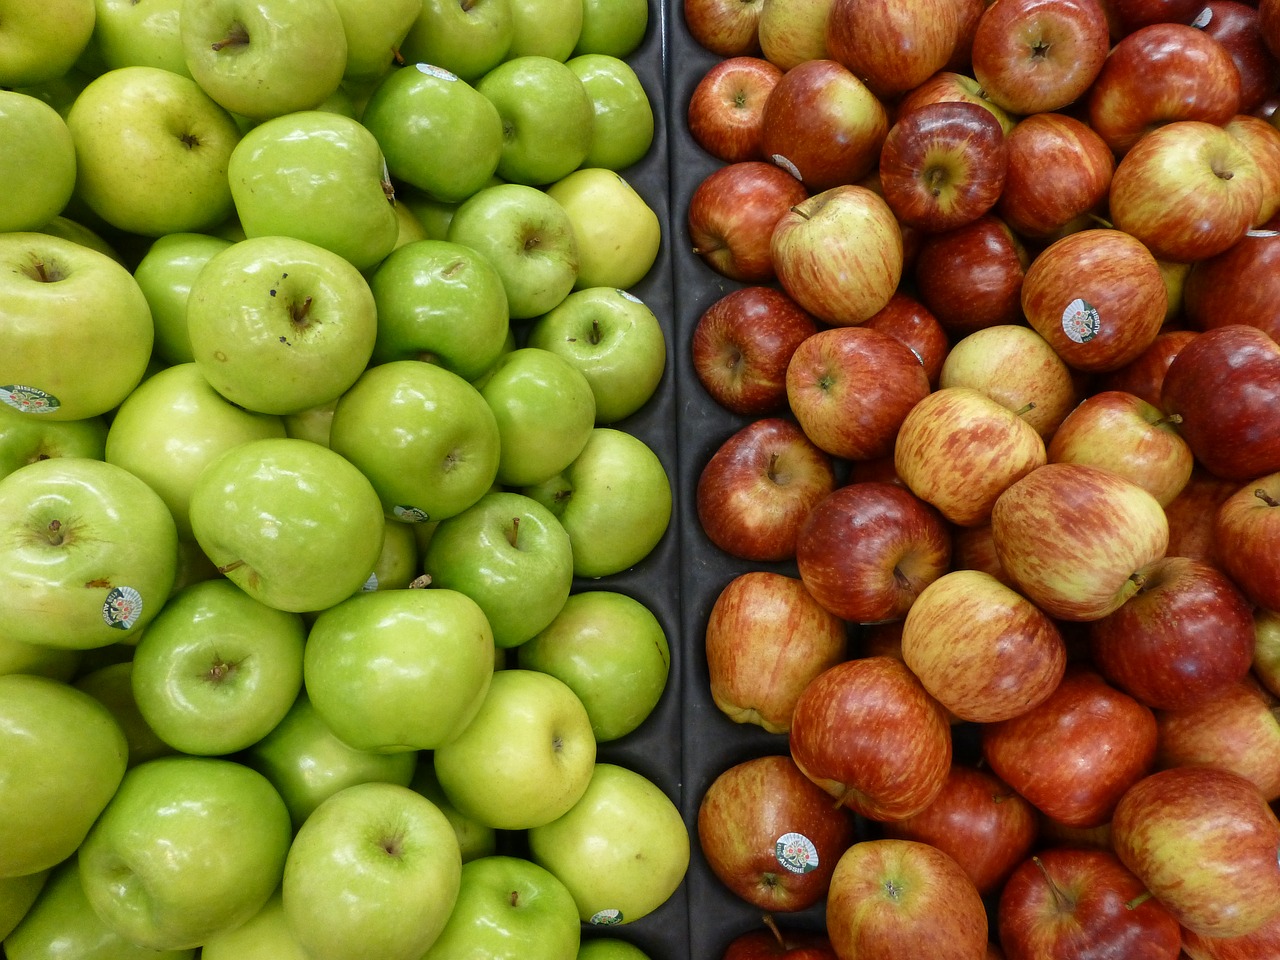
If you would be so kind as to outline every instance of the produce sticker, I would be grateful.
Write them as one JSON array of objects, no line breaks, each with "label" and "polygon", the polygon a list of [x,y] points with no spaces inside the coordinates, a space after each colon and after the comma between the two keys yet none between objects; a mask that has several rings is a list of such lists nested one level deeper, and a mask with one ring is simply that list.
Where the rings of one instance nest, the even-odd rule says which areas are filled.
[{"label": "produce sticker", "polygon": [[804,874],[814,871],[819,865],[819,856],[814,843],[802,834],[792,832],[782,835],[775,843],[775,856],[781,866],[792,873]]},{"label": "produce sticker", "polygon": [[1062,328],[1067,337],[1077,343],[1088,343],[1098,334],[1100,327],[1100,316],[1096,308],[1083,299],[1077,298],[1069,303],[1063,313],[1062,320]]},{"label": "produce sticker", "polygon": [[51,413],[59,409],[61,404],[57,398],[37,388],[17,384],[0,386],[0,401],[21,412],[34,414]]}]

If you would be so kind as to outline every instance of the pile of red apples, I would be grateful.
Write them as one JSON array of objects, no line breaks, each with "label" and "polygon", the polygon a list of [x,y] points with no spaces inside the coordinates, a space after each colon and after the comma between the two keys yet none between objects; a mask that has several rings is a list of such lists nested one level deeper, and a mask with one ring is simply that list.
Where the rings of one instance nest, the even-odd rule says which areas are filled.
[{"label": "pile of red apples", "polygon": [[715,59],[686,102],[689,135],[718,162],[688,197],[686,241],[720,284],[692,334],[692,365],[708,394],[741,424],[698,469],[697,518],[710,543],[749,567],[722,587],[704,634],[712,698],[729,718],[779,735],[783,749],[724,769],[706,791],[697,817],[700,848],[716,878],[773,920],[729,945],[724,959],[813,958],[1268,960],[1280,957],[1280,176],[1280,0],[683,0],[683,26]]}]

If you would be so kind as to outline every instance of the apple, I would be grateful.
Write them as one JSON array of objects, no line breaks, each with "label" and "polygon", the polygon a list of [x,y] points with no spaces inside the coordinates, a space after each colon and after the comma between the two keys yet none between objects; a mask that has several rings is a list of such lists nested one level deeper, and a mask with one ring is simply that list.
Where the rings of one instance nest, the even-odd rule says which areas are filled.
[{"label": "apple", "polygon": [[282,904],[288,926],[309,958],[331,960],[372,950],[387,960],[419,960],[440,935],[458,898],[462,865],[458,844],[448,819],[430,800],[406,787],[389,783],[364,783],[346,787],[323,801],[301,826],[288,849],[281,886]]},{"label": "apple", "polygon": [[[1083,663],[1070,667],[1050,696],[1031,709],[1011,719],[982,725],[980,731],[981,753],[991,771],[1052,820],[1073,827],[1092,827],[1107,823],[1126,789],[1153,770],[1157,746],[1157,723],[1151,710],[1129,695],[1107,683],[1101,675]],[[1053,750],[1045,750],[1045,743],[1056,744]]]},{"label": "apple", "polygon": [[1261,30],[1261,17],[1259,7],[1234,0],[1210,0],[1192,23],[1226,47],[1233,60],[1241,77],[1240,112],[1249,114],[1258,109],[1280,84],[1280,63],[1267,46]]},{"label": "apple", "polygon": [[962,4],[953,2],[931,4],[923,17],[918,5],[900,0],[832,0],[826,26],[826,42],[829,55],[859,76],[877,96],[889,100],[919,85],[949,64],[955,47],[960,40]]},{"label": "apple", "polygon": [[888,334],[908,347],[920,362],[932,387],[936,387],[944,361],[951,348],[949,337],[935,316],[915,298],[897,290],[885,306],[862,324],[868,328]]},{"label": "apple", "polygon": [[1280,254],[1280,231],[1250,230],[1226,251],[1192,264],[1185,281],[1184,292],[1185,315],[1192,333],[1241,322],[1262,329],[1274,339],[1280,336],[1280,314],[1271,308],[1270,294],[1276,259]]},{"label": "apple", "polygon": [[637,50],[647,35],[649,24],[649,9],[647,0],[624,0],[616,3],[611,0],[583,0],[583,21],[578,41],[573,52],[575,56],[599,54],[620,58],[626,58]]},{"label": "apple", "polygon": [[958,337],[989,326],[1025,324],[1020,297],[1027,268],[1032,258],[1025,245],[999,217],[989,213],[967,224],[945,232],[924,234],[910,271],[918,297],[947,331]]},{"label": "apple", "polygon": [[696,822],[699,846],[713,875],[739,898],[767,913],[796,912],[807,909],[824,898],[838,859],[855,840],[855,820],[846,808],[831,805],[829,794],[802,773],[790,756],[773,754],[741,761],[720,772],[701,795]]},{"label": "apple", "polygon": [[763,112],[771,92],[783,75],[782,69],[764,57],[744,55],[724,58],[715,62],[700,78],[691,93],[686,108],[686,123],[690,135],[699,146],[716,159],[726,164],[766,158],[761,145]]},{"label": "apple", "polygon": [[342,79],[350,84],[370,83],[383,79],[398,61],[400,46],[421,12],[422,0],[396,0],[390,3],[369,3],[365,0],[335,0],[346,41],[346,62]]},{"label": "apple", "polygon": [[180,33],[187,70],[204,91],[227,110],[256,121],[316,107],[338,88],[347,67],[348,47],[342,16],[334,0],[272,0],[265,5],[234,0],[184,0],[179,17]]},{"label": "apple", "polygon": [[419,759],[408,783],[411,788],[433,802],[447,818],[452,826],[459,846],[463,865],[472,860],[497,853],[498,831],[460,812],[448,799],[440,785],[429,754],[417,754],[403,753],[396,756]]},{"label": "apple", "polygon": [[[643,81],[627,61],[605,53],[582,53],[574,56],[565,63],[583,83],[593,108],[591,144],[581,166],[620,170],[632,167],[647,155],[654,142],[655,128],[653,108]],[[611,11],[626,4],[605,4],[603,0],[597,0],[591,8]],[[640,3],[640,9],[647,14],[647,1]],[[590,8],[584,2],[584,13]]]},{"label": "apple", "polygon": [[765,0],[682,0],[681,7],[682,21],[691,38],[704,49],[723,58],[760,53],[758,25]]},{"label": "apple", "polygon": [[1214,526],[1218,509],[1223,502],[1240,488],[1240,482],[1215,477],[1197,463],[1193,468],[1191,477],[1182,491],[1165,509],[1170,531],[1169,547],[1166,555],[1187,557],[1213,564],[1218,563],[1214,542]]},{"label": "apple", "polygon": [[201,960],[280,960],[307,960],[307,955],[289,927],[281,894],[278,890],[255,915],[237,928],[220,933],[207,940],[200,948]]},{"label": "apple", "polygon": [[1280,916],[1273,916],[1253,932],[1237,937],[1205,937],[1183,927],[1182,934],[1182,948],[1185,955],[1193,960],[1250,960],[1254,957],[1267,955],[1280,945]]},{"label": "apple", "polygon": [[1247,150],[1258,168],[1262,185],[1262,199],[1250,225],[1256,228],[1265,228],[1280,210],[1280,130],[1263,117],[1242,113],[1232,118],[1223,128]]},{"label": "apple", "polygon": [[[124,939],[155,950],[189,949],[248,920],[260,910],[280,883],[292,835],[288,813],[278,793],[262,775],[232,760],[178,755],[158,758],[132,768],[77,851],[82,886],[95,915]],[[223,838],[233,834],[239,842],[229,847]]]},{"label": "apple", "polygon": [[828,669],[812,680],[798,698],[792,718],[789,740],[790,754],[800,770],[843,806],[874,822],[901,820],[919,814],[941,793],[952,761],[952,737],[945,711],[901,660],[879,655],[849,660]]},{"label": "apple", "polygon": [[96,19],[96,6],[93,0],[57,0],[48,6],[32,7],[20,0],[4,3],[0,13],[6,23],[4,43],[0,46],[0,86],[9,87],[31,86],[61,77],[71,69],[90,44]]},{"label": "apple", "polygon": [[1275,552],[1266,545],[1274,543],[1274,531],[1280,527],[1280,473],[1272,473],[1245,484],[1225,499],[1218,508],[1213,524],[1213,539],[1217,564],[1227,573],[1253,604],[1266,609],[1280,609],[1280,588],[1277,584],[1277,566]]},{"label": "apple", "polygon": [[657,213],[631,184],[614,170],[603,167],[580,167],[546,187],[546,193],[563,207],[571,222],[579,256],[574,288],[607,287],[626,289],[635,286],[649,274],[657,259],[662,236],[661,226]]},{"label": "apple", "polygon": [[678,808],[658,784],[631,769],[615,763],[596,762],[580,800],[558,818],[527,831],[531,858],[557,876],[573,894],[580,920],[595,926],[632,923],[653,913],[671,898],[685,878],[690,858],[690,836]]},{"label": "apple", "polygon": [[826,26],[833,0],[764,0],[761,6],[756,31],[762,55],[785,71],[789,71],[805,61],[827,58]]},{"label": "apple", "polygon": [[792,927],[784,929],[777,924],[771,914],[761,916],[763,927],[759,929],[751,929],[737,935],[726,946],[719,960],[764,960],[781,957],[791,960],[835,960],[836,954],[825,932]]},{"label": "apple", "polygon": [[[1017,119],[987,98],[980,84],[965,72],[970,69],[967,53],[962,55],[963,41],[958,42],[953,55],[963,57],[949,68],[940,70],[916,86],[904,92],[897,102],[897,111],[903,114],[931,102],[961,100],[985,106],[1000,122],[1007,135],[1013,128]],[[984,3],[981,8],[972,10],[970,16],[986,8]]]},{"label": "apple", "polygon": [[409,63],[422,63],[434,65],[457,75],[460,79],[473,83],[503,60],[509,52],[514,35],[515,21],[510,0],[474,0],[461,4],[453,0],[423,0],[420,11],[400,47],[401,56]]},{"label": "apple", "polygon": [[1179,350],[1198,334],[1196,330],[1163,328],[1150,345],[1136,358],[1123,366],[1103,375],[1093,382],[1099,391],[1118,390],[1135,396],[1157,408],[1160,406],[1163,381],[1169,365]]},{"label": "apple", "polygon": [[6,350],[0,364],[0,401],[26,414],[57,420],[79,420],[97,416],[115,408],[143,378],[154,338],[147,302],[135,279],[121,263],[102,253],[69,240],[39,233],[17,232],[0,235],[0,293],[6,305]]},{"label": "apple", "polygon": [[372,485],[356,467],[334,451],[309,441],[285,437],[252,441],[227,450],[203,470],[190,496],[190,517],[195,539],[218,570],[263,604],[291,612],[319,611],[340,602],[362,588],[381,553],[384,525],[382,506]]},{"label": "apple", "polygon": [[[797,699],[812,679],[847,658],[850,646],[846,623],[819,604],[797,576],[766,570],[750,570],[736,575],[718,591],[707,618],[703,638],[710,696],[718,709],[734,722],[755,725],[770,733],[788,733]],[[787,638],[785,643],[778,643],[780,635]]]},{"label": "apple", "polygon": [[0,403],[0,478],[25,465],[47,459],[69,456],[103,460],[108,426],[103,417],[92,417],[84,420],[52,421],[27,415]]},{"label": "apple", "polygon": [[1254,677],[1272,694],[1280,695],[1280,674],[1278,674],[1278,656],[1280,640],[1280,611],[1261,609],[1255,609],[1254,615],[1255,631],[1255,652],[1253,666]]},{"label": "apple", "polygon": [[514,28],[512,42],[507,54],[508,59],[536,55],[562,62],[568,59],[579,41],[584,18],[584,10],[581,0],[511,0]]},{"label": "apple", "polygon": [[150,307],[154,325],[154,353],[161,360],[172,366],[194,360],[187,330],[186,309],[191,287],[203,266],[216,254],[230,246],[232,241],[207,234],[177,232],[161,236],[149,245],[134,269],[133,274]]},{"label": "apple", "polygon": [[36,230],[60,213],[71,199],[76,180],[77,165],[74,139],[62,116],[52,107],[35,97],[15,91],[0,91],[0,122],[10,134],[0,155],[0,174],[12,187],[9,203],[0,218],[0,228],[5,232]]},{"label": "apple", "polygon": [[160,738],[142,715],[132,688],[134,661],[130,659],[95,667],[91,666],[73,679],[73,685],[78,689],[89,694],[106,706],[124,733],[128,746],[128,766],[131,767],[148,760],[178,752]]}]

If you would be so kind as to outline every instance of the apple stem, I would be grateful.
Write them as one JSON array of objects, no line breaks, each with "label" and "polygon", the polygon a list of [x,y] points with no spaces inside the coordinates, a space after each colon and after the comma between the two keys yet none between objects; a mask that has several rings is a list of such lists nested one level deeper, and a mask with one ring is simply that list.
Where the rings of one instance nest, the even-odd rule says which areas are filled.
[{"label": "apple stem", "polygon": [[1036,408],[1036,404],[1034,401],[1030,401],[1015,412],[1018,417],[1024,417]]},{"label": "apple stem", "polygon": [[1170,414],[1154,421],[1153,425],[1158,426],[1169,424],[1174,425],[1181,424],[1183,421],[1182,415],[1174,413],[1176,414]]},{"label": "apple stem", "polygon": [[598,345],[602,339],[601,330],[598,318],[593,317],[591,324],[591,332],[589,338],[589,342],[593,345]]},{"label": "apple stem", "polygon": [[796,206],[790,207],[790,212],[794,213],[798,216],[805,220],[807,220],[811,218],[809,214],[805,211]]},{"label": "apple stem", "polygon": [[766,913],[762,915],[762,922],[766,928],[770,931],[778,943],[780,948],[786,950],[786,945],[782,933],[772,915]]},{"label": "apple stem", "polygon": [[520,900],[520,896],[518,890],[511,890],[508,895],[509,904],[512,908],[519,906]]},{"label": "apple stem", "polygon": [[54,519],[49,523],[47,528],[49,537],[49,541],[51,545],[61,545],[64,541],[64,536],[61,521]]},{"label": "apple stem", "polygon": [[1152,898],[1153,895],[1149,890],[1142,893],[1136,897],[1126,902],[1125,905],[1126,909],[1133,910]]},{"label": "apple stem", "polygon": [[1032,856],[1032,860],[1040,871],[1049,887],[1055,904],[1060,911],[1070,909],[1073,905],[1071,901],[1052,877],[1044,866],[1042,860],[1037,856]]},{"label": "apple stem", "polygon": [[1255,497],[1263,501],[1267,506],[1272,507],[1280,506],[1280,503],[1274,498],[1263,488],[1257,488],[1254,492]]},{"label": "apple stem", "polygon": [[232,24],[225,37],[212,43],[211,48],[216,52],[231,46],[247,46],[250,40],[247,30],[242,23],[238,22]]},{"label": "apple stem", "polygon": [[520,522],[519,517],[513,517],[511,527],[508,534],[508,540],[513,547],[518,547],[518,535]]},{"label": "apple stem", "polygon": [[411,581],[408,586],[409,589],[423,589],[429,586],[432,582],[432,576],[424,573]]},{"label": "apple stem", "polygon": [[314,299],[309,295],[302,300],[300,304],[295,304],[291,311],[292,319],[294,323],[300,325],[304,323],[308,315]]},{"label": "apple stem", "polygon": [[229,563],[217,566],[217,571],[221,574],[226,574],[234,571],[244,565],[245,561],[242,559],[238,559]]},{"label": "apple stem", "polygon": [[1128,579],[1135,584],[1140,593],[1145,588],[1147,581],[1147,575],[1140,571],[1135,571]]},{"label": "apple stem", "polygon": [[470,11],[478,0],[461,0],[461,10],[465,13]]},{"label": "apple stem", "polygon": [[1114,227],[1113,223],[1105,218],[1095,213],[1091,213],[1087,216],[1102,227],[1110,229]]},{"label": "apple stem", "polygon": [[44,283],[50,282],[50,277],[43,260],[39,260],[34,263],[34,268],[36,272],[38,281]]},{"label": "apple stem", "polygon": [[391,50],[393,62],[398,66],[402,66],[405,64],[405,60],[398,46],[393,46]]}]

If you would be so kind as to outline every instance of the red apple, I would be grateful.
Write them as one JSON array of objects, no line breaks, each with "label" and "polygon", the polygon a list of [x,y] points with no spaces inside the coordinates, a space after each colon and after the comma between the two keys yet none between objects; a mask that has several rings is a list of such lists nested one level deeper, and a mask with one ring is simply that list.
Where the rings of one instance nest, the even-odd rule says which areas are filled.
[{"label": "red apple", "polygon": [[1112,957],[1127,960],[1178,960],[1181,944],[1181,929],[1170,912],[1146,895],[1142,882],[1109,850],[1060,847],[1043,850],[1020,864],[1001,891],[998,904],[1000,941],[1009,960],[1072,960],[1083,957]]},{"label": "red apple", "polygon": [[826,906],[826,926],[838,956],[860,960],[900,960],[905,957],[984,960],[988,952],[988,920],[985,907],[973,882],[951,856],[933,846],[916,841],[887,838],[862,842],[851,847],[837,865]]},{"label": "red apple", "polygon": [[939,101],[898,115],[885,140],[879,158],[880,182],[884,197],[901,223],[924,231],[939,232],[969,224],[993,208],[1005,183],[1008,155],[1003,127],[987,108],[966,101]]},{"label": "red apple", "polygon": [[734,722],[754,724],[771,733],[787,733],[795,703],[808,682],[823,671],[845,659],[848,648],[847,625],[816,602],[798,578],[771,571],[755,570],[736,575],[718,594],[710,612],[704,634],[704,648],[709,676],[709,691],[716,706]]},{"label": "red apple", "polygon": [[1084,666],[1072,666],[1047,700],[1016,718],[981,726],[982,753],[992,771],[1048,817],[1070,826],[1093,827],[1108,822],[1123,792],[1152,770],[1157,746],[1156,722],[1152,711]]},{"label": "red apple", "polygon": [[728,437],[705,464],[699,476],[694,497],[699,526],[714,545],[735,558],[757,561],[779,561],[794,558],[798,529],[810,510],[836,487],[835,473],[831,457],[811,441],[794,421],[779,416],[752,421]]},{"label": "red apple", "polygon": [[761,119],[761,148],[763,155],[795,176],[812,192],[858,181],[875,166],[890,125],[884,105],[855,74],[834,59],[807,60],[787,70],[766,101]]},{"label": "red apple", "polygon": [[968,224],[946,232],[925,235],[915,260],[913,275],[918,295],[947,331],[960,336],[989,326],[1021,323],[1023,319],[1020,297],[1026,271],[1031,258],[1021,241],[999,217],[987,214]]},{"label": "red apple", "polygon": [[690,36],[709,52],[725,57],[756,54],[759,50],[757,27],[764,0],[683,0],[683,19]]},{"label": "red apple", "polygon": [[1240,112],[1249,113],[1258,108],[1280,83],[1280,63],[1267,47],[1260,26],[1260,16],[1257,5],[1233,0],[1186,0],[1199,8],[1194,24],[1220,43],[1230,54],[1241,77]]},{"label": "red apple", "polygon": [[721,960],[812,960],[839,960],[826,934],[810,930],[782,929],[769,914],[762,918],[765,928],[747,931],[734,938],[726,948]]},{"label": "red apple", "polygon": [[1254,227],[1265,228],[1280,210],[1280,131],[1267,118],[1241,113],[1228,122],[1223,128],[1242,145],[1258,167],[1262,185],[1261,203],[1251,223]]},{"label": "red apple", "polygon": [[786,368],[797,346],[819,328],[812,317],[776,288],[757,285],[737,288],[719,298],[701,314],[691,337],[691,358],[694,371],[700,382],[715,401],[729,411],[746,416],[759,416],[783,410],[786,403]]},{"label": "red apple", "polygon": [[1236,323],[1258,327],[1274,340],[1280,337],[1280,233],[1269,230],[1251,230],[1233,246],[1220,254],[1193,264],[1186,279],[1184,300],[1186,317],[1194,328],[1202,331]]},{"label": "red apple", "polygon": [[1163,381],[1169,365],[1180,349],[1196,336],[1196,331],[1181,329],[1168,329],[1162,331],[1138,357],[1121,367],[1102,375],[1096,382],[1097,389],[1125,391],[1159,408]]},{"label": "red apple", "polygon": [[1000,565],[995,549],[994,540],[990,523],[979,526],[956,529],[953,534],[953,569],[981,571],[1009,587],[1010,581]]},{"label": "red apple", "polygon": [[1280,471],[1246,483],[1221,503],[1214,521],[1213,543],[1218,563],[1234,580],[1252,602],[1265,609],[1280,610],[1280,478]]},{"label": "red apple", "polygon": [[781,168],[763,161],[745,161],[718,167],[701,180],[691,196],[687,220],[693,252],[719,274],[744,283],[757,283],[773,280],[774,272],[770,243],[774,226],[790,209],[804,200],[809,194],[801,183]]},{"label": "red apple", "polygon": [[1252,933],[1237,937],[1207,937],[1183,928],[1183,951],[1190,960],[1253,960],[1280,956],[1280,912],[1266,921]]},{"label": "red apple", "polygon": [[991,517],[995,548],[1002,567],[1018,590],[1055,618],[1074,621],[1098,620],[1115,610],[1140,588],[1136,572],[1165,554],[1168,534],[1167,522],[1159,503],[1139,485],[1109,472],[1083,464],[1050,463],[1036,469],[1006,489],[996,501]]},{"label": "red apple", "polygon": [[854,840],[856,824],[846,809],[832,804],[829,795],[801,772],[788,755],[769,755],[740,762],[720,773],[706,790],[699,804],[697,823],[698,843],[712,873],[734,894],[762,911],[795,912],[811,907],[826,895],[828,884],[842,854]]},{"label": "red apple", "polygon": [[886,305],[862,325],[868,328],[885,333],[907,346],[917,357],[924,369],[931,386],[936,385],[941,369],[950,349],[950,343],[946,332],[933,314],[918,300],[898,290]]},{"label": "red apple", "polygon": [[827,58],[826,24],[833,0],[769,0],[764,5],[758,26],[762,54],[786,72],[805,61]]},{"label": "red apple", "polygon": [[988,5],[977,25],[971,53],[974,76],[992,100],[1013,114],[1026,115],[1056,111],[1068,106],[1088,90],[1101,69],[1111,45],[1107,18],[1098,0],[999,0]]},{"label": "red apple", "polygon": [[902,618],[922,589],[947,571],[950,560],[950,531],[935,509],[898,484],[870,481],[841,486],[812,509],[804,521],[797,541],[796,560],[799,576],[819,603],[841,618],[857,624]]},{"label": "red apple", "polygon": [[1053,346],[1070,368],[1087,372],[1108,372],[1131,362],[1151,344],[1164,323],[1167,301],[1165,282],[1155,258],[1140,240],[1118,230],[1097,228],[1075,232],[1050,244],[1031,263],[1022,286],[1021,299],[1027,322]]},{"label": "red apple", "polygon": [[1257,6],[1259,13],[1259,28],[1267,47],[1274,56],[1280,59],[1280,4],[1275,0],[1259,0]]},{"label": "red apple", "polygon": [[1259,328],[1234,323],[1203,332],[1181,349],[1168,368],[1162,389],[1161,407],[1168,413],[1182,416],[1179,429],[1201,465],[1221,478],[1245,480],[1280,470],[1280,419],[1274,415],[1280,401],[1280,345]]},{"label": "red apple", "polygon": [[892,453],[896,436],[905,417],[931,391],[927,375],[917,356],[905,345],[888,334],[863,326],[828,328],[810,336],[795,349],[786,374],[787,398],[796,420],[814,444],[831,455],[852,460],[872,459]]},{"label": "red apple", "polygon": [[[929,103],[944,101],[958,101],[975,103],[987,109],[999,120],[1007,136],[1018,121],[1005,110],[990,100],[981,86],[975,79],[961,71],[969,69],[967,59],[963,66],[939,71],[920,84],[904,92],[897,102],[896,109],[897,114],[905,114]],[[985,8],[985,2],[972,4],[974,8],[970,13],[980,15]]]},{"label": "red apple", "polygon": [[1215,567],[1186,557],[1165,557],[1141,569],[1139,590],[1114,612],[1090,624],[1089,647],[1093,663],[1109,681],[1154,709],[1185,709],[1207,701],[1241,679],[1249,670],[1255,646],[1251,607],[1239,589]]},{"label": "red apple", "polygon": [[958,0],[941,0],[924,4],[910,0],[833,0],[827,25],[827,50],[829,56],[843,63],[856,74],[879,96],[890,99],[917,86],[947,65],[960,38],[963,6]]},{"label": "red apple", "polygon": [[858,185],[842,185],[823,191],[797,203],[776,222],[771,241],[772,265],[784,290],[804,309],[831,325],[856,325],[864,322],[887,304],[902,277],[904,254],[902,229],[884,199],[868,188]]},{"label": "red apple", "polygon": [[1180,556],[1218,565],[1213,534],[1218,509],[1225,500],[1239,489],[1239,482],[1216,477],[1197,464],[1183,490],[1165,509],[1170,532],[1167,555]]},{"label": "red apple", "polygon": [[760,145],[763,112],[766,101],[783,74],[781,69],[761,57],[738,56],[717,61],[700,79],[690,96],[686,112],[688,129],[695,142],[715,158],[727,163],[765,159]]},{"label": "red apple", "polygon": [[1276,863],[1280,839],[1280,822],[1255,785],[1237,774],[1214,767],[1177,767],[1153,773],[1134,784],[1118,802],[1112,822],[1112,841],[1116,854],[1183,926],[1203,936],[1239,937],[1257,930],[1280,911],[1280,863]]},{"label": "red apple", "polygon": [[1011,485],[1046,462],[1045,444],[1039,433],[1019,415],[978,390],[965,387],[941,387],[917,403],[906,416],[898,432],[894,453],[896,472],[916,496],[934,506],[949,521],[960,526],[976,526],[988,522],[996,499]]}]

